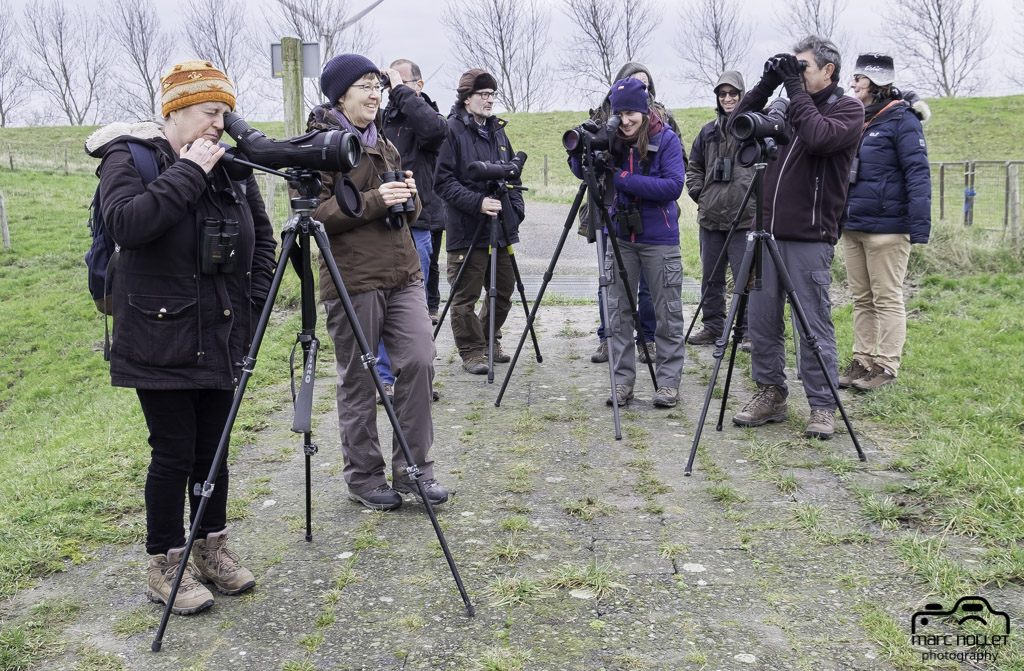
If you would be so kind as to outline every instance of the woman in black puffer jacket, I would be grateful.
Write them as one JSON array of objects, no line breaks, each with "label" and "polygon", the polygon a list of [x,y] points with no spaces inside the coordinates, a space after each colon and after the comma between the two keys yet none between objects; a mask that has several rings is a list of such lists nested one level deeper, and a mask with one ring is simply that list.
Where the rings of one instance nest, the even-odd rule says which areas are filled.
[{"label": "woman in black puffer jacket", "polygon": [[913,93],[902,94],[894,85],[893,58],[882,54],[865,54],[857,58],[852,87],[854,93],[865,105],[865,125],[845,209],[843,242],[848,278],[854,301],[854,358],[839,378],[839,386],[869,391],[891,384],[896,379],[906,335],[906,315],[902,287],[912,244],[922,244],[928,241],[931,223],[931,183],[927,151],[921,123],[929,117],[928,107]]}]

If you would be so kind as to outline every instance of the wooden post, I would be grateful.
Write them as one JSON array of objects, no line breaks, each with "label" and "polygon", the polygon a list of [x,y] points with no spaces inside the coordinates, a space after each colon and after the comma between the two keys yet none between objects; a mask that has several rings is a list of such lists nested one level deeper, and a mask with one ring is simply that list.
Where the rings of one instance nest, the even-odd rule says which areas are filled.
[{"label": "wooden post", "polygon": [[547,154],[544,155],[543,172],[543,182],[545,187],[547,187],[549,182],[549,158]]},{"label": "wooden post", "polygon": [[940,169],[939,186],[940,220],[945,220],[945,162],[940,163]]},{"label": "wooden post", "polygon": [[4,197],[2,191],[0,191],[0,232],[2,232],[2,242],[4,250],[11,250],[11,245],[8,224],[6,216]]},{"label": "wooden post", "polygon": [[64,150],[64,174],[66,177],[69,173],[68,153],[68,149],[65,145]]},{"label": "wooden post", "polygon": [[973,204],[968,202],[968,194],[970,187],[970,163],[967,161],[964,162],[964,201],[963,224],[965,227],[970,226],[969,215],[970,208]]},{"label": "wooden post", "polygon": [[[303,126],[303,89],[301,41],[297,38],[286,37],[281,39],[282,71],[282,77],[285,131],[287,137],[295,137],[301,133]],[[333,104],[337,101],[328,101]]]},{"label": "wooden post", "polygon": [[11,170],[14,171],[14,166],[13,151],[11,143],[8,143],[7,145],[9,156],[9,162]]},{"label": "wooden post", "polygon": [[1010,217],[1009,221],[1010,231],[1010,238],[1015,249],[1019,248],[1020,240],[1021,214],[1021,201],[1019,172],[1020,164],[1013,163],[1008,166],[1010,193],[1009,201],[1010,207]]}]

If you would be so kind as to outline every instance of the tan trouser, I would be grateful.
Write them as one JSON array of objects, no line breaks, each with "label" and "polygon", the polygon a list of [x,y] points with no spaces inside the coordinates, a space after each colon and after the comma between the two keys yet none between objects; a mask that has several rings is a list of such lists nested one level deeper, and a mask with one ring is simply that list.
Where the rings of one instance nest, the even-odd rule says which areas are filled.
[{"label": "tan trouser", "polygon": [[878,234],[847,230],[842,236],[849,284],[853,296],[854,358],[870,369],[872,364],[877,364],[897,375],[906,334],[906,316],[902,286],[906,271],[911,246],[908,234]]}]

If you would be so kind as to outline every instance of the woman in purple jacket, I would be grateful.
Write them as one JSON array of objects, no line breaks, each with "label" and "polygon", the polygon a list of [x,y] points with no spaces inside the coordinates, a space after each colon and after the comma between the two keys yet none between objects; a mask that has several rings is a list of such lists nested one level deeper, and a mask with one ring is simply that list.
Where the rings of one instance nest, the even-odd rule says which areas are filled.
[{"label": "woman in purple jacket", "polygon": [[[614,83],[609,93],[612,112],[621,119],[618,136],[624,145],[619,170],[614,179],[615,196],[610,212],[632,295],[636,299],[641,268],[648,281],[654,303],[657,325],[655,333],[657,389],[651,401],[657,407],[674,407],[677,403],[685,349],[681,293],[682,269],[676,200],[681,196],[686,172],[679,138],[650,108],[646,84],[637,79],[622,79]],[[610,285],[607,297],[610,320],[610,353],[614,366],[618,404],[623,405],[632,399],[636,375],[633,335],[635,330],[625,286],[617,280]],[[609,244],[605,260],[606,272],[617,276],[613,247]],[[574,173],[581,176],[578,160],[571,163]]]}]

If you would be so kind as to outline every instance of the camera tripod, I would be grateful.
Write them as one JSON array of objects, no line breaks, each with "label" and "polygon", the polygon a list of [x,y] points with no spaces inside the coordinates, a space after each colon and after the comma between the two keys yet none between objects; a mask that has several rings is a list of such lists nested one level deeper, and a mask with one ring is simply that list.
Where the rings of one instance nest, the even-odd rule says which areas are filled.
[{"label": "camera tripod", "polygon": [[[615,277],[605,273],[605,241],[601,229],[606,228],[616,262],[619,277],[625,287],[633,322],[642,331],[637,302],[630,288],[628,276],[621,255],[616,234],[605,206],[606,193],[599,181],[596,172],[605,169],[606,156],[596,161],[587,158],[582,161],[584,178],[579,187],[554,252],[545,273],[537,296],[527,317],[527,321],[494,405],[499,407],[525,341],[528,330],[532,332],[536,314],[566,240],[580,210],[584,197],[588,198],[588,216],[596,239],[599,261],[599,283],[606,298],[602,306],[604,323],[610,327],[608,289]],[[622,439],[618,398],[616,391],[615,369],[617,363],[626,352],[615,352],[612,346],[612,339],[608,337],[609,353],[608,360],[612,407],[616,441]],[[652,358],[647,356],[647,365],[655,390],[658,386]],[[589,138],[584,137],[584,157],[594,157],[594,152],[590,149]]]},{"label": "camera tripod", "polygon": [[716,431],[722,430],[727,400],[739,341],[742,336],[742,322],[748,306],[750,289],[761,290],[762,258],[765,247],[771,257],[780,284],[789,299],[791,310],[800,326],[807,346],[814,355],[828,385],[833,398],[845,424],[860,460],[865,462],[866,456],[862,450],[845,409],[839,397],[838,388],[825,363],[821,347],[811,329],[773,235],[764,230],[762,206],[764,178],[767,157],[762,154],[762,161],[755,164],[755,175],[744,201],[744,205],[752,190],[755,197],[756,206],[754,227],[748,232],[745,250],[738,275],[735,279],[732,303],[721,336],[716,342],[713,355],[715,362],[709,383],[684,474],[690,476],[704,425],[726,348],[730,339],[730,329],[735,329]]},{"label": "camera tripod", "polygon": [[[489,319],[488,332],[488,362],[487,383],[494,384],[494,348],[496,340],[495,315],[495,307],[497,292],[497,266],[501,240],[504,240],[522,305],[528,319],[530,314],[524,287],[504,217],[504,206],[509,203],[504,196],[511,190],[526,191],[526,187],[510,184],[505,180],[497,180],[488,183],[488,197],[501,200],[503,207],[489,222],[489,245],[490,265],[488,296],[488,315]],[[433,334],[435,340],[441,329],[445,318],[457,290],[484,228],[478,224],[465,257],[449,289],[449,296],[439,316]],[[537,363],[544,359],[539,348],[539,344],[531,323],[529,330],[532,335]]]},{"label": "camera tripod", "polygon": [[295,414],[292,431],[304,433],[306,512],[306,540],[311,542],[311,458],[319,449],[311,439],[311,418],[314,374],[319,342],[315,335],[316,312],[313,285],[310,236],[315,239],[358,343],[364,367],[372,377],[407,463],[407,473],[412,479],[432,524],[469,616],[475,613],[430,501],[419,478],[423,475],[413,458],[405,436],[375,367],[377,359],[367,342],[334,258],[323,225],[310,216],[319,203],[318,198],[322,185],[318,173],[298,170],[281,172],[234,159],[238,162],[287,179],[301,197],[291,199],[291,206],[295,214],[282,230],[282,248],[267,298],[258,322],[249,351],[242,361],[242,371],[225,426],[205,482],[195,487],[201,498],[152,648],[155,653],[161,649],[164,632],[203,517],[214,488],[215,479],[226,456],[228,443],[249,379],[254,371],[256,360],[289,260],[300,274],[302,330],[296,338],[303,351],[302,380],[297,394],[293,391]]}]

